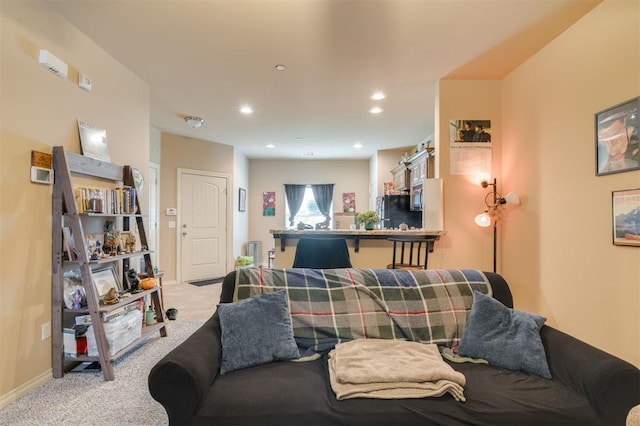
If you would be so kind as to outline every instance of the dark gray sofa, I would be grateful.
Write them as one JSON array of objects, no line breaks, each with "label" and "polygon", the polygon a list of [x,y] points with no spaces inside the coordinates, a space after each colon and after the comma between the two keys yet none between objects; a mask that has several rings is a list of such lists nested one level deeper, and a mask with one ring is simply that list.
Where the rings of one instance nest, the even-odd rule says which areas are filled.
[{"label": "dark gray sofa", "polygon": [[[451,363],[454,369],[463,373],[467,381],[465,388],[466,402],[457,402],[450,395],[434,398],[387,400],[373,399],[352,399],[338,401],[330,385],[326,355],[315,361],[299,363],[289,362],[276,362],[219,375],[221,355],[220,323],[217,312],[197,331],[154,366],[148,378],[150,394],[166,408],[171,424],[236,425],[386,425],[623,425],[629,409],[640,403],[640,371],[633,365],[548,326],[542,328],[541,335],[553,379],[549,380],[523,372],[508,370],[489,365],[465,363]],[[493,297],[509,307],[513,306],[511,292],[502,276],[486,272],[493,289]],[[232,301],[235,282],[235,271],[225,276],[221,299],[223,303]]]}]

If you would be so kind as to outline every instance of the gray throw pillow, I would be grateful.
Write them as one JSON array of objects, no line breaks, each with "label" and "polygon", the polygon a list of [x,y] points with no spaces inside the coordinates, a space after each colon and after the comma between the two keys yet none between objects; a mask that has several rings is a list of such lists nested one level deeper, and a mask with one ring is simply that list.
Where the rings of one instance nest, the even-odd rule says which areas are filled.
[{"label": "gray throw pillow", "polygon": [[511,309],[491,297],[474,290],[472,307],[458,349],[458,355],[485,359],[492,365],[513,370],[522,370],[551,380],[551,377],[544,348],[540,335],[540,330],[547,319],[535,314]]},{"label": "gray throw pillow", "polygon": [[258,295],[234,303],[222,304],[218,305],[221,331],[222,358],[220,374],[224,374],[239,369],[268,363],[273,361],[288,360],[299,358],[299,352],[293,336],[293,331],[285,290]]}]

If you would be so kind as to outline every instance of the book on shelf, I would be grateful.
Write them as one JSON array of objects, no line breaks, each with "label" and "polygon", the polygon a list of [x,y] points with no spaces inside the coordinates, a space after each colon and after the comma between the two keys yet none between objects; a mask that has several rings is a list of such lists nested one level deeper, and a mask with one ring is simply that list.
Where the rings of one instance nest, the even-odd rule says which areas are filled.
[{"label": "book on shelf", "polygon": [[79,213],[125,214],[132,214],[136,213],[136,188],[124,186],[115,188],[102,188],[80,187],[75,189],[77,207]]}]

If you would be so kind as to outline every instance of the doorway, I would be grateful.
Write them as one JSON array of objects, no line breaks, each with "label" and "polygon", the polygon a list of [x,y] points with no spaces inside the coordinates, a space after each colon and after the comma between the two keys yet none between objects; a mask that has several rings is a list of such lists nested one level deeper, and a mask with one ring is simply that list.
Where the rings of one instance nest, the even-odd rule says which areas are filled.
[{"label": "doorway", "polygon": [[228,213],[227,192],[229,177],[225,175],[205,171],[178,169],[178,192],[177,197],[179,210],[177,234],[178,248],[177,254],[178,278],[183,282],[202,280],[222,277],[226,274],[227,254],[227,223]]}]

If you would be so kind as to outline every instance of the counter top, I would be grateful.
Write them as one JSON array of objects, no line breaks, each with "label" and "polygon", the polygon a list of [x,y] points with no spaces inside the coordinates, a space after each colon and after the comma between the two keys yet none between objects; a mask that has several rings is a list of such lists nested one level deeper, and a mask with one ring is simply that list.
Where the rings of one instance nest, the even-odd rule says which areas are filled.
[{"label": "counter top", "polygon": [[322,229],[316,230],[308,229],[304,230],[290,229],[273,229],[269,232],[275,236],[280,235],[284,235],[293,237],[297,235],[300,236],[306,236],[310,235],[315,236],[329,236],[333,235],[348,236],[382,235],[386,237],[402,235],[421,236],[441,236],[446,233],[443,231],[432,231],[420,229],[408,230],[377,229],[371,230],[362,230],[340,229],[333,230],[329,229]]},{"label": "counter top", "polygon": [[441,236],[445,234],[445,231],[432,231],[420,229],[418,230],[395,230],[385,229],[363,230],[340,229],[332,230],[323,229],[317,230],[313,230],[309,229],[305,230],[289,229],[272,229],[270,232],[274,238],[280,239],[281,245],[281,251],[285,251],[285,243],[288,238],[293,239],[303,237],[323,238],[324,237],[341,237],[354,240],[355,244],[355,251],[359,252],[359,239],[385,239],[396,236],[419,236],[432,237],[433,241],[438,240]]}]

